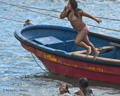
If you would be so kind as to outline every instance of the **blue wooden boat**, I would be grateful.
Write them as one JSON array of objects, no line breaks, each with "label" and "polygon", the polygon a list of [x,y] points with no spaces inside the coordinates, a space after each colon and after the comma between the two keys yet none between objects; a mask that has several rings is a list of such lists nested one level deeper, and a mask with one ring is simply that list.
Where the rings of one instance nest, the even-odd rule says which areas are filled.
[{"label": "blue wooden boat", "polygon": [[100,52],[101,53],[97,56],[96,60],[93,60],[93,53],[91,53],[87,58],[85,49],[75,45],[74,42],[77,33],[74,29],[66,27],[57,26],[49,25],[28,25],[30,26],[26,26],[19,29],[15,32],[15,36],[21,43],[21,44],[23,47],[24,48],[30,52],[34,53],[38,58],[40,60],[41,60],[45,67],[51,72],[67,76],[74,77],[86,77],[95,80],[104,81],[109,82],[120,83],[120,39],[115,38],[102,35],[94,33],[89,32],[89,38],[90,40]]}]

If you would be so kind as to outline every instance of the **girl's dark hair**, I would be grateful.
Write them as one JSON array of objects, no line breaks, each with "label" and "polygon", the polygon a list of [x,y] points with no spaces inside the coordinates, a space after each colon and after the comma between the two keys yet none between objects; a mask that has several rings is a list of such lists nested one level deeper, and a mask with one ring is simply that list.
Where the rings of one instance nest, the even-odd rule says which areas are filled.
[{"label": "girl's dark hair", "polygon": [[82,90],[85,95],[87,94],[88,81],[88,79],[86,78],[80,78],[79,81],[79,85],[80,85]]},{"label": "girl's dark hair", "polygon": [[76,13],[80,10],[83,10],[78,8],[78,4],[76,0],[69,0],[70,3],[75,12],[74,14],[76,14],[74,15],[78,17],[78,13]]},{"label": "girl's dark hair", "polygon": [[67,91],[64,93],[70,93],[68,89],[68,85],[66,83],[66,87]]}]

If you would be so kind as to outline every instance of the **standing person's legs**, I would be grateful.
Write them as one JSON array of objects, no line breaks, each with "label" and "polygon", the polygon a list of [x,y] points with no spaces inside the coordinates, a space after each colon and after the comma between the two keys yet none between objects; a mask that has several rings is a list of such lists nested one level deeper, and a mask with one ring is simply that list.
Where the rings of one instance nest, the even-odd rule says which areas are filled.
[{"label": "standing person's legs", "polygon": [[89,41],[88,36],[87,34],[83,40],[83,42],[89,46],[91,46],[91,48],[94,53],[94,58],[93,59],[95,60],[97,55],[99,54],[99,51],[97,51],[93,44]]},{"label": "standing person's legs", "polygon": [[88,32],[88,30],[83,30],[79,31],[77,36],[75,40],[75,44],[81,47],[86,48],[87,52],[87,54],[88,56],[91,52],[91,46],[89,46],[83,42],[81,42],[86,36]]}]

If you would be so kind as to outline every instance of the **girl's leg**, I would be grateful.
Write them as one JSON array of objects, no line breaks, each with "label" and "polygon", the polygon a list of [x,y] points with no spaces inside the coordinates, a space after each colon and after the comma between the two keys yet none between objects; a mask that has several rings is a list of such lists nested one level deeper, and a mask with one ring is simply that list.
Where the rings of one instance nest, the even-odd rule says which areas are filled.
[{"label": "girl's leg", "polygon": [[91,52],[91,47],[86,44],[83,42],[81,42],[86,36],[88,32],[87,30],[83,30],[79,32],[75,40],[75,44],[81,47],[86,48],[87,52],[87,54],[88,56]]},{"label": "girl's leg", "polygon": [[94,53],[94,58],[92,59],[96,60],[96,57],[99,53],[99,51],[97,51],[93,44],[89,41],[88,36],[87,34],[83,40],[83,42],[87,44],[89,46],[91,46],[91,48]]}]

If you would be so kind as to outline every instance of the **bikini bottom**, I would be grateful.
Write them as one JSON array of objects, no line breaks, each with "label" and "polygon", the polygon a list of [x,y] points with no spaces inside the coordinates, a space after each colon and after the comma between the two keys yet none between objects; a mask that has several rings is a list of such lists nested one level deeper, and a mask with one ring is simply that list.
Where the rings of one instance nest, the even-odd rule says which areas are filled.
[{"label": "bikini bottom", "polygon": [[84,28],[77,32],[83,31],[81,30],[85,30],[89,31],[89,28],[87,24]]}]

